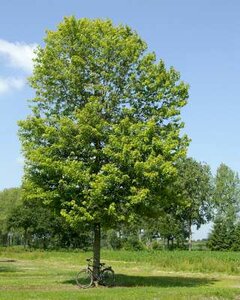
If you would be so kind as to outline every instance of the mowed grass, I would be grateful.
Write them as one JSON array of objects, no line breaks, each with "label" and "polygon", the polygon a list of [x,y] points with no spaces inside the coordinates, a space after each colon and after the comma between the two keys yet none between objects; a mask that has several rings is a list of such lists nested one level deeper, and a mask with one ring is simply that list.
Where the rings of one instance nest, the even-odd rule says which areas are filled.
[{"label": "mowed grass", "polygon": [[183,251],[168,252],[160,251],[142,251],[138,252],[124,251],[102,251],[102,260],[114,268],[116,275],[116,287],[110,288],[103,287],[80,290],[75,283],[75,275],[80,268],[85,266],[85,259],[91,256],[91,253],[77,252],[56,252],[50,251],[46,252],[36,251],[31,252],[21,249],[1,248],[0,253],[0,300],[11,299],[17,300],[26,299],[65,299],[69,300],[76,299],[154,299],[228,299],[240,299],[240,253],[196,251],[191,252]]}]

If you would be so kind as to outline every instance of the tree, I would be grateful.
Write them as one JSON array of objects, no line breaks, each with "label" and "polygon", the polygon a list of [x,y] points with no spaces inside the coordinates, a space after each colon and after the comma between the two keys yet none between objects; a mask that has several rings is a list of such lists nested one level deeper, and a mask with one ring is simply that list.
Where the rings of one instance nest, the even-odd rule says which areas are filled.
[{"label": "tree", "polygon": [[[188,235],[188,231],[185,225],[185,223],[178,214],[177,216],[177,212],[176,210],[172,210],[162,216],[157,223],[157,228],[161,237],[167,240],[167,249],[173,249],[174,245],[174,240],[176,240],[177,244],[176,244],[178,248],[183,247],[184,243],[185,242]],[[170,244],[171,241],[171,246]]]},{"label": "tree", "polygon": [[240,251],[240,222],[238,221],[236,225],[235,223],[234,230],[234,231],[232,235],[231,236],[231,250],[236,251]]},{"label": "tree", "polygon": [[28,201],[27,203],[23,203],[18,206],[13,208],[12,212],[8,215],[7,223],[9,230],[14,232],[19,231],[23,231],[24,246],[32,246],[32,242],[35,235],[35,240],[42,240],[43,248],[47,248],[46,243],[47,245],[47,236],[50,236],[52,229],[52,224],[49,224],[50,222],[53,223],[53,217],[50,211],[45,207],[43,207],[39,201]]},{"label": "tree", "polygon": [[1,236],[2,244],[8,244],[7,238],[9,233],[8,227],[7,224],[7,220],[9,216],[14,208],[19,206],[22,202],[21,197],[21,189],[19,188],[8,188],[10,189],[5,189],[2,191],[0,191],[0,228],[1,228],[0,232]]},{"label": "tree", "polygon": [[216,217],[221,217],[227,220],[231,223],[235,222],[240,208],[240,182],[238,174],[232,170],[225,164],[221,164],[217,170],[215,181],[215,187],[213,200],[215,205],[216,213]]},{"label": "tree", "polygon": [[219,217],[215,219],[215,220],[212,232],[210,234],[207,242],[207,246],[212,250],[217,251],[219,250],[223,251],[230,250],[232,246],[232,238],[231,238],[234,233],[234,225],[233,227],[229,227],[226,221],[220,217]]},{"label": "tree", "polygon": [[147,47],[137,34],[128,27],[122,25],[114,27],[110,21],[65,18],[56,31],[48,31],[45,40],[45,46],[37,50],[33,74],[29,82],[36,92],[36,96],[32,101],[32,113],[26,120],[19,122],[21,143],[26,160],[23,185],[25,199],[40,199],[63,215],[72,226],[79,228],[85,224],[92,224],[94,235],[93,247],[94,271],[96,278],[99,271],[100,253],[100,227],[109,228],[120,222],[131,222],[139,215],[144,216],[153,214],[156,208],[165,206],[167,187],[176,172],[175,161],[185,155],[189,139],[179,134],[183,125],[180,119],[180,110],[185,105],[188,94],[188,86],[181,81],[179,73],[172,68],[166,69],[163,61],[157,62],[155,54],[147,52]]},{"label": "tree", "polygon": [[186,158],[179,161],[178,166],[178,179],[176,183],[176,188],[179,192],[179,194],[185,204],[184,206],[178,206],[176,209],[176,213],[182,220],[182,222],[186,222],[186,226],[188,233],[189,251],[192,247],[192,226],[196,225],[198,229],[202,224],[204,224],[210,220],[212,215],[212,198],[213,188],[212,177],[210,169],[208,165],[203,163],[198,162],[192,158]]},{"label": "tree", "polygon": [[87,247],[91,239],[89,231],[77,231],[70,227],[66,220],[61,216],[56,214],[40,201],[37,199],[28,200],[23,201],[20,205],[14,207],[8,216],[6,221],[7,227],[14,235],[14,236],[19,235],[23,236],[24,246],[39,248],[57,248],[59,247],[64,248],[68,247],[83,248]]},{"label": "tree", "polygon": [[215,211],[215,217],[213,230],[210,234],[208,244],[210,249],[215,250],[230,250],[231,248],[235,250],[239,248],[238,244],[239,228],[238,222],[239,216],[238,216],[240,205],[240,181],[237,173],[232,170],[225,164],[221,164],[217,170],[215,178],[215,186],[213,198],[214,205]]}]

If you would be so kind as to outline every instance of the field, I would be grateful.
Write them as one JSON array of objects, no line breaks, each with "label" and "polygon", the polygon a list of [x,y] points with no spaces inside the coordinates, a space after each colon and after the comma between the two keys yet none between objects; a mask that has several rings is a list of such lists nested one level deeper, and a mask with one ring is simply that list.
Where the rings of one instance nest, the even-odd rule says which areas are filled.
[{"label": "field", "polygon": [[44,300],[53,299],[61,300],[88,299],[150,299],[154,300],[161,299],[240,299],[240,253],[229,253],[198,251],[189,252],[185,251],[166,252],[162,251],[143,251],[139,252],[123,251],[102,251],[102,259],[113,267],[116,273],[117,281],[116,287],[112,288],[101,287],[82,290],[77,287],[74,278],[79,268],[85,266],[85,259],[91,256],[91,253],[77,252],[57,252],[25,251],[21,249],[12,249],[0,248],[0,300],[11,299],[40,299]]}]

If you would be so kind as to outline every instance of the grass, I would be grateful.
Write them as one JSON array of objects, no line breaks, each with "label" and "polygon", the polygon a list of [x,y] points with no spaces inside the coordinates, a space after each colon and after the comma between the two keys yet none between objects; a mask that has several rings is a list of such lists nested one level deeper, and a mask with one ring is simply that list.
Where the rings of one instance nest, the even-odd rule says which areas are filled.
[{"label": "grass", "polygon": [[91,253],[77,252],[47,252],[35,251],[31,252],[20,249],[11,249],[1,248],[0,253],[0,300],[11,299],[23,300],[42,299],[47,300],[55,299],[59,300],[90,299],[112,299],[147,299],[155,300],[162,299],[209,299],[213,300],[222,299],[240,299],[240,253],[196,251],[190,253],[185,251],[168,252],[154,251],[142,251],[138,252],[124,251],[102,251],[103,260],[114,268],[116,275],[117,286],[113,288],[93,288],[86,290],[79,289],[75,283],[75,276],[78,270],[85,265],[85,259],[91,256]]}]

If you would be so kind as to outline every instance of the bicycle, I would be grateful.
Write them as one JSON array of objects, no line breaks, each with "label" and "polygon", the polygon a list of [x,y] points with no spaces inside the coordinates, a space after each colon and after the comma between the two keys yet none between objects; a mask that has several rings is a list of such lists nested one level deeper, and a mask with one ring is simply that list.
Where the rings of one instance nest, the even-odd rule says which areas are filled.
[{"label": "bicycle", "polygon": [[95,280],[96,281],[101,285],[110,287],[114,286],[115,282],[115,275],[113,270],[111,266],[106,266],[106,264],[104,263],[100,263],[99,277],[95,278],[94,279],[93,272],[93,268],[92,259],[87,259],[87,267],[79,271],[76,277],[76,281],[77,285],[81,288],[88,288],[94,285]]}]

